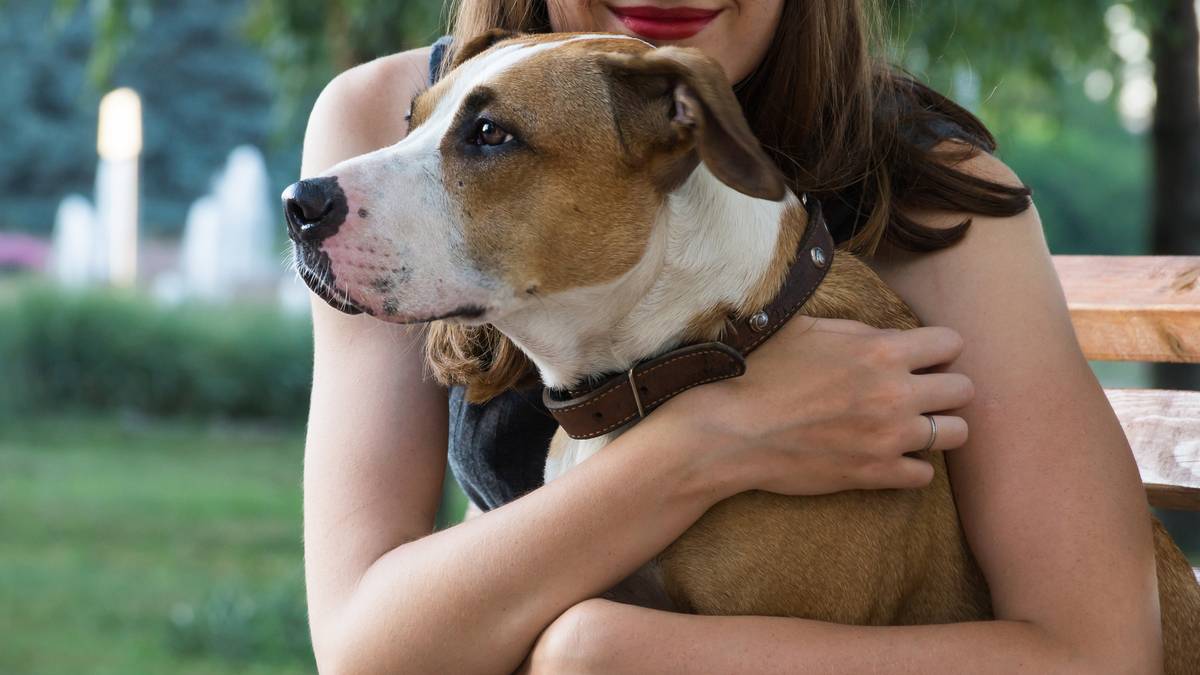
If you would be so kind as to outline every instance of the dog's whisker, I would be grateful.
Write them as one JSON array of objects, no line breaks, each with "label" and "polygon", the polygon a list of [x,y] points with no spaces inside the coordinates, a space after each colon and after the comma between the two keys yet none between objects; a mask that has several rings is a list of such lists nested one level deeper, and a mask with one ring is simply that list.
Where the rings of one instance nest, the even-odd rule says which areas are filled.
[{"label": "dog's whisker", "polygon": [[285,272],[294,270],[297,266],[296,261],[295,251],[289,247],[279,252],[280,258],[280,262]]}]

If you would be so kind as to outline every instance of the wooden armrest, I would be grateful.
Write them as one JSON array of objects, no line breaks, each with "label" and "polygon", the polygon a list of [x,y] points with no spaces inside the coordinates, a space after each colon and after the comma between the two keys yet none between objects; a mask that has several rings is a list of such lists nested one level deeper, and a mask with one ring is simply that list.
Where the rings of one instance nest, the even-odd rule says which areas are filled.
[{"label": "wooden armrest", "polygon": [[1054,256],[1054,262],[1064,289],[1079,342],[1088,358],[1095,360],[1200,363],[1200,257],[1138,256]]},{"label": "wooden armrest", "polygon": [[1200,392],[1152,390],[1118,390],[1106,392],[1132,446],[1151,506],[1168,509],[1200,511]]}]

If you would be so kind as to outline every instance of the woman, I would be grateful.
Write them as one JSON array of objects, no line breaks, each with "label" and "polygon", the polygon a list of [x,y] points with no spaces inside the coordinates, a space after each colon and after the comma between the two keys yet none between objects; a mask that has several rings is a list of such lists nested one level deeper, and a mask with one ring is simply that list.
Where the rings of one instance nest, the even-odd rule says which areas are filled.
[{"label": "woman", "polygon": [[[305,462],[305,541],[310,617],[317,662],[324,672],[774,672],[1154,672],[1161,667],[1161,638],[1149,522],[1133,456],[1101,390],[1078,349],[1036,214],[1017,178],[991,154],[991,137],[968,113],[912,82],[874,67],[867,55],[862,5],[849,0],[694,0],[697,12],[667,13],[578,0],[463,0],[454,28],[459,40],[488,28],[620,32],[700,48],[720,62],[734,83],[754,129],[798,191],[824,198],[840,240],[863,255],[931,328],[885,333],[852,322],[796,319],[751,358],[744,378],[699,388],[678,397],[596,456],[549,485],[534,490],[544,427],[511,395],[482,408],[465,406],[458,395],[449,439],[446,390],[423,378],[422,332],[341,314],[314,297],[315,375]],[[701,617],[660,612],[593,599],[663,549],[715,502],[750,488],[807,496],[849,489],[915,488],[930,480],[931,467],[904,455],[926,445],[930,427],[924,413],[936,413],[939,446],[946,449],[962,524],[992,592],[996,621],[936,626],[868,628],[764,617]],[[344,159],[392,144],[408,132],[403,113],[429,79],[429,48],[378,59],[335,78],[313,109],[305,144],[303,175],[315,175]],[[461,477],[490,511],[455,528],[431,534],[450,441]],[[510,347],[485,331],[490,347],[461,354],[464,364],[495,368]]]}]

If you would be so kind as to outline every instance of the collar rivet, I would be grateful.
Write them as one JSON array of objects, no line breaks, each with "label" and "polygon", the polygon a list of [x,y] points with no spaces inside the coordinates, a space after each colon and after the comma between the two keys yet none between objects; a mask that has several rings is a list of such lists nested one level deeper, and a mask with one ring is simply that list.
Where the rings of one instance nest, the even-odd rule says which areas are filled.
[{"label": "collar rivet", "polygon": [[749,327],[755,332],[761,333],[767,328],[770,320],[768,313],[765,311],[760,311],[750,317],[748,321]]},{"label": "collar rivet", "polygon": [[820,269],[824,269],[828,262],[826,254],[822,247],[813,247],[810,254],[813,264]]}]

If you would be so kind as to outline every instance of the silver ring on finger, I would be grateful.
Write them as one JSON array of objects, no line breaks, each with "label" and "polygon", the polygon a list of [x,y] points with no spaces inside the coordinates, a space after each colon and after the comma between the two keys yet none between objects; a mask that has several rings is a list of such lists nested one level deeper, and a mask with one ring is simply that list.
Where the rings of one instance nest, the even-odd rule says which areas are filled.
[{"label": "silver ring on finger", "polygon": [[923,416],[928,419],[930,426],[930,435],[927,444],[919,452],[925,452],[931,450],[936,443],[937,435],[937,424],[933,415],[925,414]]}]

